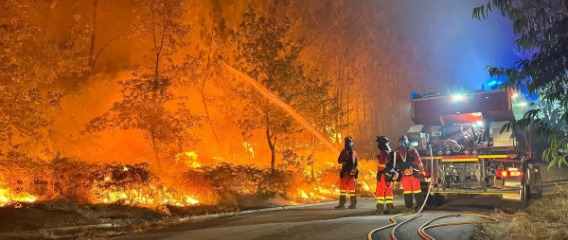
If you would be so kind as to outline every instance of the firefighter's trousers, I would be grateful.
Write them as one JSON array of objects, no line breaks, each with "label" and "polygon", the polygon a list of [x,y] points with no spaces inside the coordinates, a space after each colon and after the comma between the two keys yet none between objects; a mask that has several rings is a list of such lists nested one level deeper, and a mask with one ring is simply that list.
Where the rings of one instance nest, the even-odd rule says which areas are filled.
[{"label": "firefighter's trousers", "polygon": [[424,197],[421,190],[419,178],[415,177],[412,175],[403,175],[401,182],[401,183],[403,187],[405,204],[407,208],[413,208],[413,203],[412,198],[413,194],[416,201],[417,207],[423,206],[422,205],[424,201]]},{"label": "firefighter's trousers", "polygon": [[350,176],[346,171],[340,181],[340,205],[342,201],[344,204],[345,202],[347,197],[349,197],[351,205],[355,205],[357,202],[356,198],[355,183],[355,176]]},{"label": "firefighter's trousers", "polygon": [[389,204],[393,204],[393,194],[392,187],[393,183],[391,182],[387,182],[384,174],[381,174],[379,183],[378,181],[377,183],[376,194],[377,205]]}]

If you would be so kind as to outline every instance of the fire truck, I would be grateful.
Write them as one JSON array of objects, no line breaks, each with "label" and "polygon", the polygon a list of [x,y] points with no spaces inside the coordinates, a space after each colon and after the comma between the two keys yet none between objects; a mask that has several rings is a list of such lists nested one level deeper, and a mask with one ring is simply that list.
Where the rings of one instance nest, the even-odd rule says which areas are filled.
[{"label": "fire truck", "polygon": [[[520,201],[526,205],[531,197],[538,197],[542,195],[542,184],[539,166],[535,160],[531,144],[530,129],[516,130],[502,128],[508,122],[523,114],[522,110],[527,106],[526,102],[516,100],[519,96],[514,92],[503,90],[478,91],[449,94],[433,94],[427,95],[413,94],[411,116],[415,124],[407,132],[411,145],[418,149],[427,173],[423,181],[423,187],[432,184],[430,204],[438,205],[444,202],[444,196],[451,194],[475,194],[500,196],[504,199]],[[514,109],[513,104],[519,105]]]}]

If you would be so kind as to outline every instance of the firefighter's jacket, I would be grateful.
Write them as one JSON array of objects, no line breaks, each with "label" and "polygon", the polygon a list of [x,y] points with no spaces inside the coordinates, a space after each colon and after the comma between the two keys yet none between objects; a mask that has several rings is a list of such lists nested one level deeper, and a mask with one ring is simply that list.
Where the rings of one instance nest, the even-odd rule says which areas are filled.
[{"label": "firefighter's jacket", "polygon": [[358,172],[357,168],[358,164],[358,156],[356,152],[356,151],[345,149],[343,149],[340,154],[338,158],[338,163],[342,164],[342,167],[340,171],[340,175],[341,179],[344,175],[344,174],[348,174],[352,176],[358,177]]},{"label": "firefighter's jacket", "polygon": [[420,156],[416,148],[410,147],[407,152],[407,148],[399,148],[397,151],[397,164],[400,164],[399,168],[402,175],[407,176],[413,175],[414,177],[418,177],[420,173],[424,173],[424,168],[421,161]]},{"label": "firefighter's jacket", "polygon": [[377,182],[381,182],[381,175],[385,174],[385,181],[390,182],[397,178],[398,174],[394,171],[393,166],[394,155],[395,153],[393,151],[389,152],[381,150],[378,156],[378,163],[379,161],[377,172],[377,177],[376,175]]}]

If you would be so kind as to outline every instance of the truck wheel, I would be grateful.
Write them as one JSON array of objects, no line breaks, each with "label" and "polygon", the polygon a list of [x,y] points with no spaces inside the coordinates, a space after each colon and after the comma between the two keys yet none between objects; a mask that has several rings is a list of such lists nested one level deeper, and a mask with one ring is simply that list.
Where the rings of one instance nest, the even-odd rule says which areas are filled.
[{"label": "truck wheel", "polygon": [[533,192],[531,193],[531,197],[537,198],[541,198],[542,196],[543,189],[542,188],[542,181],[540,172],[538,168],[537,168],[535,172],[533,174],[533,184],[532,182],[533,187],[532,188]]},{"label": "truck wheel", "polygon": [[430,194],[428,198],[427,205],[435,207],[443,205],[445,200],[443,195],[442,195],[438,193],[433,193],[435,194]]},{"label": "truck wheel", "polygon": [[521,202],[523,206],[523,207],[527,207],[529,202],[530,196],[530,186],[525,183],[522,185],[521,192]]},{"label": "truck wheel", "polygon": [[527,170],[528,170],[527,164],[526,161],[523,165],[522,169],[524,174],[521,180],[521,202],[523,206],[523,207],[527,207],[529,202],[530,196],[530,188],[529,181],[528,181],[530,176],[526,176],[530,174]]},{"label": "truck wheel", "polygon": [[528,163],[526,160],[522,165],[522,169],[523,175],[521,181],[521,202],[524,207],[527,207],[529,202],[530,196],[530,186],[532,177],[533,177],[531,172],[529,170]]},{"label": "truck wheel", "polygon": [[435,202],[435,206],[440,206],[444,204],[445,200],[445,199],[444,195],[439,194],[435,194],[433,195]]}]

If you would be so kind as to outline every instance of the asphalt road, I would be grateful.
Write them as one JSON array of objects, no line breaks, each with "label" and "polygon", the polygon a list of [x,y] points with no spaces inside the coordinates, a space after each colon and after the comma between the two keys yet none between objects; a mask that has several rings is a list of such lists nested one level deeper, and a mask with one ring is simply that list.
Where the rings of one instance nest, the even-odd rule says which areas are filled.
[{"label": "asphalt road", "polygon": [[[149,232],[119,237],[115,239],[191,239],[200,240],[231,239],[325,239],[367,239],[369,232],[377,228],[390,224],[389,215],[376,216],[371,214],[375,207],[375,199],[359,199],[358,209],[337,210],[333,209],[337,202],[325,203],[314,206],[308,206],[282,210],[261,212],[214,219],[201,222],[189,223],[155,232]],[[421,239],[416,230],[423,224],[433,218],[443,215],[462,213],[488,214],[495,208],[507,203],[499,198],[488,196],[465,196],[448,197],[442,206],[425,210],[421,216],[398,228],[396,235],[398,239],[405,240]],[[456,226],[436,228],[427,230],[428,234],[438,239],[466,240],[470,239],[476,227],[475,225],[461,225]],[[543,171],[543,185],[545,194],[555,191],[556,185],[568,183],[565,169],[555,169],[545,170],[545,167],[540,167]],[[373,239],[390,239],[391,228],[371,234]],[[395,195],[395,209],[401,213],[405,208],[401,195]],[[432,223],[454,222],[475,220],[469,217],[443,219]],[[398,216],[396,221],[401,222],[413,215]]]},{"label": "asphalt road", "polygon": [[[218,239],[367,239],[369,232],[374,229],[390,224],[389,215],[376,216],[371,214],[375,206],[375,199],[359,199],[358,209],[334,210],[335,202],[284,210],[253,213],[242,215],[215,219],[197,223],[190,223],[156,232],[119,237],[115,239],[193,239],[197,240]],[[419,226],[434,217],[443,215],[469,212],[487,214],[504,201],[493,197],[476,196],[470,197],[449,199],[446,204],[423,212],[422,216],[402,226],[397,230],[396,235],[399,239],[408,240],[421,239],[417,233]],[[463,240],[470,239],[475,227],[471,225],[461,225],[463,226],[446,227],[427,230],[428,234],[439,239],[446,239]],[[372,234],[372,239],[389,239],[390,229]],[[401,196],[395,196],[395,209],[401,213],[405,207]],[[458,221],[473,220],[470,216],[436,221],[435,223]],[[396,220],[400,222],[413,215],[399,216]]]}]

